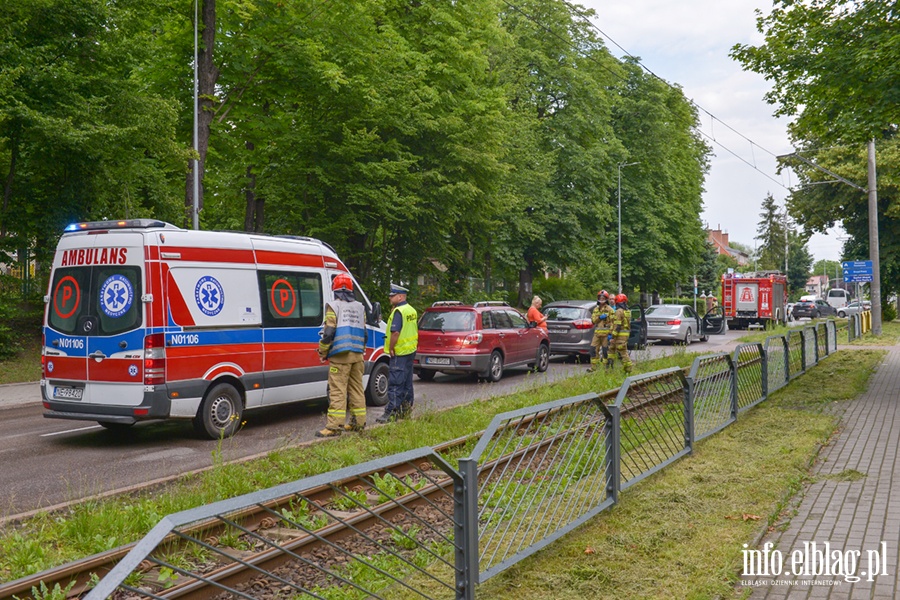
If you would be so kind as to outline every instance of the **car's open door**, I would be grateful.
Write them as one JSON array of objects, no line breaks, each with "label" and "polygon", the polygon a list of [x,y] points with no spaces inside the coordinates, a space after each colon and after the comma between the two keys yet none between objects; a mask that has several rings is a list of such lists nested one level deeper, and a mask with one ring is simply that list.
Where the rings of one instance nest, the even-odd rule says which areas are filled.
[{"label": "car's open door", "polygon": [[715,335],[720,335],[725,333],[727,329],[727,323],[721,306],[715,306],[701,319],[701,332],[702,336]]},{"label": "car's open door", "polygon": [[647,322],[644,309],[641,305],[636,304],[629,307],[631,314],[631,325],[630,333],[627,344],[628,349],[642,348],[646,346],[647,340]]}]

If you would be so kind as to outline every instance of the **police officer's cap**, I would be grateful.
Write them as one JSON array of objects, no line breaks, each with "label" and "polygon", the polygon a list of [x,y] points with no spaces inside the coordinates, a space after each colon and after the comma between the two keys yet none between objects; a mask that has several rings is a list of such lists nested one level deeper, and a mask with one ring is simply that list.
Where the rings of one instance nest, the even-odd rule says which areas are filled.
[{"label": "police officer's cap", "polygon": [[390,287],[390,291],[389,295],[391,296],[399,294],[408,294],[408,289],[398,285],[392,283]]}]

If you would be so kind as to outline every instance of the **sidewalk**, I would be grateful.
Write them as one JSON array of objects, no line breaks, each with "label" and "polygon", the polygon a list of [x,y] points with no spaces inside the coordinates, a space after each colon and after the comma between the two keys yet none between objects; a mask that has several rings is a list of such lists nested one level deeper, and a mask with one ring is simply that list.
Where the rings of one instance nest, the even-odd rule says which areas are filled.
[{"label": "sidewalk", "polygon": [[[808,485],[787,530],[768,533],[757,548],[765,552],[765,544],[770,544],[768,553],[756,556],[771,566],[768,575],[744,576],[741,582],[753,590],[749,597],[753,600],[796,599],[891,599],[900,597],[900,561],[900,462],[897,455],[900,442],[900,347],[891,347],[885,360],[870,380],[869,390],[840,409],[841,429],[821,452],[813,471],[814,483]],[[782,559],[781,575],[775,576],[778,558]]]},{"label": "sidewalk", "polygon": [[24,383],[4,384],[0,385],[0,409],[10,408],[16,406],[30,404],[40,404],[42,399],[40,386],[39,382],[28,382]]}]

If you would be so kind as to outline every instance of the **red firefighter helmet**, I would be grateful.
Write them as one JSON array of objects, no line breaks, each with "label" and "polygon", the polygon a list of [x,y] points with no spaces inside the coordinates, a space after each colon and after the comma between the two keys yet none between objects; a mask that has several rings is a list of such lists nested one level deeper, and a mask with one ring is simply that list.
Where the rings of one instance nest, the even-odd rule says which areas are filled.
[{"label": "red firefighter helmet", "polygon": [[628,300],[626,295],[624,293],[620,293],[615,296],[615,300],[616,304],[628,303],[627,302]]},{"label": "red firefighter helmet", "polygon": [[606,290],[602,290],[598,292],[597,296],[598,300],[604,300],[608,302],[610,296],[608,292]]},{"label": "red firefighter helmet", "polygon": [[353,291],[353,284],[352,280],[348,275],[344,274],[339,274],[333,279],[332,286],[333,291],[341,290],[345,290],[351,292]]}]

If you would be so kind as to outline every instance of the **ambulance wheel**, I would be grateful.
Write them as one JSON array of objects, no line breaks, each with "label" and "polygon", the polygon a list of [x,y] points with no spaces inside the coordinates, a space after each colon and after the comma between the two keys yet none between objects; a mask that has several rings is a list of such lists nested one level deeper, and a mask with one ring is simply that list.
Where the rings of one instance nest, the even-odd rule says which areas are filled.
[{"label": "ambulance wheel", "polygon": [[235,387],[226,383],[222,383],[215,386],[208,392],[193,421],[194,430],[200,435],[212,439],[230,437],[235,434],[241,425],[242,407],[241,395]]},{"label": "ambulance wheel", "polygon": [[387,404],[388,400],[388,375],[389,369],[387,361],[383,361],[376,363],[370,374],[366,391],[365,393],[367,404],[371,406],[383,406]]}]

